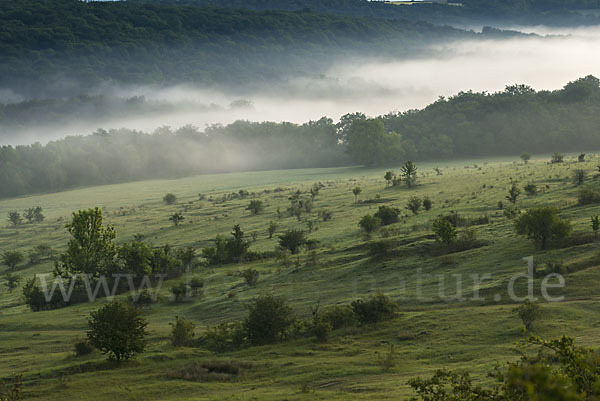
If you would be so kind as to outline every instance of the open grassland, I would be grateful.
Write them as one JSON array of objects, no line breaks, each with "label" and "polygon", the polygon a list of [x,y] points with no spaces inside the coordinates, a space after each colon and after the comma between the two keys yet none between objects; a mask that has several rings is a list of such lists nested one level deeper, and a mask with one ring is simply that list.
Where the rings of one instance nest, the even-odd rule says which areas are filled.
[{"label": "open grassland", "polygon": [[[576,200],[581,187],[572,182],[575,169],[587,171],[586,185],[600,188],[596,175],[600,158],[590,156],[582,164],[570,155],[563,164],[548,164],[549,157],[541,156],[525,164],[510,159],[466,160],[419,165],[419,186],[386,188],[383,169],[351,168],[277,171],[212,175],[96,187],[0,201],[0,217],[11,211],[41,205],[47,218],[43,223],[12,226],[7,222],[0,228],[0,251],[15,250],[26,252],[43,243],[61,252],[69,239],[65,227],[73,211],[96,206],[103,208],[107,222],[115,226],[119,244],[141,235],[153,246],[191,246],[199,250],[210,245],[217,234],[228,235],[235,223],[248,235],[257,233],[250,250],[269,251],[277,245],[277,236],[287,229],[302,229],[320,243],[315,256],[304,250],[287,268],[275,259],[193,269],[191,275],[205,280],[204,295],[187,303],[169,301],[169,288],[188,277],[164,282],[160,302],[145,310],[151,334],[148,352],[116,368],[97,352],[85,357],[74,357],[73,343],[85,336],[87,316],[106,301],[35,313],[23,304],[20,287],[9,293],[0,274],[0,377],[8,378],[13,372],[23,372],[27,399],[64,400],[199,400],[370,400],[401,399],[410,395],[407,379],[430,374],[439,367],[472,371],[480,381],[496,364],[517,358],[514,345],[523,336],[506,289],[510,277],[527,271],[523,258],[533,254],[536,266],[558,261],[569,268],[564,289],[552,289],[552,296],[564,295],[564,302],[543,304],[543,316],[535,331],[546,338],[568,333],[583,345],[598,346],[600,296],[600,250],[597,242],[585,241],[543,251],[537,250],[531,242],[514,234],[513,222],[498,207],[514,180],[521,186],[534,181],[541,192],[534,197],[523,193],[516,204],[522,209],[542,205],[557,206],[574,223],[574,235],[591,235],[590,216],[600,213],[600,205],[579,206]],[[270,346],[254,347],[225,354],[214,354],[201,348],[173,348],[167,339],[176,314],[195,321],[200,332],[210,325],[243,319],[248,301],[265,292],[285,296],[300,317],[309,317],[311,307],[346,303],[381,291],[399,302],[401,314],[395,320],[357,328],[335,331],[326,345],[304,338]],[[432,256],[432,219],[454,211],[471,218],[487,216],[489,223],[472,227],[486,246],[448,255]],[[200,378],[196,381],[174,378],[172,373],[195,362],[208,363],[227,361],[241,365],[237,374]],[[368,239],[358,228],[361,216],[374,213],[382,204],[403,209],[400,222],[380,229]],[[299,189],[305,195],[318,181],[324,185],[315,198],[313,210],[299,219],[288,216],[289,196]],[[53,271],[51,261],[33,265],[26,262],[17,267],[17,273],[24,278]],[[411,196],[428,197],[433,201],[433,209],[414,215],[404,207]],[[380,240],[394,241],[394,251],[384,257],[369,256],[367,243]],[[469,274],[491,274],[492,278],[483,282],[479,300],[475,300]],[[250,267],[261,272],[256,287],[246,286],[239,272]],[[395,345],[397,364],[390,370],[383,369],[382,362],[391,345]],[[260,199],[266,205],[262,214],[252,215],[245,209],[251,199]],[[455,274],[462,275],[464,301],[453,299],[457,285]],[[178,202],[167,206],[161,199],[168,191],[177,195]],[[177,211],[186,218],[178,227],[168,220]],[[244,189],[251,194],[243,199],[223,198]],[[271,240],[267,228],[271,220],[280,226]],[[318,212],[330,211],[333,219],[323,222]],[[362,190],[356,203],[351,190],[358,185]],[[440,294],[440,274],[444,277],[445,292]],[[526,293],[523,281],[519,282],[519,295]],[[535,279],[535,286],[538,297],[541,278]]]}]

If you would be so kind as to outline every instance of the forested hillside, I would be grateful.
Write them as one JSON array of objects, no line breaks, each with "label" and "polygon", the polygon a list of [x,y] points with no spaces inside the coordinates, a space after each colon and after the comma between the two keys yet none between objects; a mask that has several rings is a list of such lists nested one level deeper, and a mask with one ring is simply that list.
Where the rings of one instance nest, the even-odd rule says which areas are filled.
[{"label": "forested hillside", "polygon": [[273,9],[300,10],[307,8],[320,11],[345,15],[379,17],[377,18],[421,20],[441,24],[464,24],[470,26],[486,23],[533,25],[539,24],[562,25],[598,24],[598,18],[580,15],[575,11],[600,8],[600,3],[596,0],[471,0],[453,1],[449,3],[461,3],[461,7],[439,4],[421,4],[416,7],[409,7],[386,4],[382,1],[350,0],[190,0],[128,0],[135,3],[172,4],[203,5],[217,7],[242,8],[261,10]]},{"label": "forested hillside", "polygon": [[483,156],[518,155],[525,151],[533,153],[562,152],[581,152],[600,149],[600,113],[600,84],[597,78],[590,76],[567,84],[563,89],[555,91],[537,91],[525,85],[515,85],[495,94],[462,92],[448,99],[441,99],[424,109],[386,115],[371,119],[360,113],[346,115],[337,123],[327,117],[303,124],[239,121],[226,126],[215,125],[202,131],[190,125],[175,131],[163,127],[151,135],[129,130],[99,131],[88,137],[72,137],[47,144],[0,148],[0,198],[36,192],[53,191],[85,185],[91,185],[213,172],[352,165],[387,165],[410,160],[425,160]]},{"label": "forested hillside", "polygon": [[469,36],[467,32],[417,22],[399,21],[328,15],[306,10],[292,12],[221,9],[174,5],[134,4],[127,2],[99,2],[85,3],[78,0],[25,0],[16,2],[0,0],[0,87],[30,97],[75,95],[101,82],[166,84],[191,81],[202,84],[257,85],[284,75],[316,74],[335,60],[352,54],[393,56],[419,49],[425,42]]}]

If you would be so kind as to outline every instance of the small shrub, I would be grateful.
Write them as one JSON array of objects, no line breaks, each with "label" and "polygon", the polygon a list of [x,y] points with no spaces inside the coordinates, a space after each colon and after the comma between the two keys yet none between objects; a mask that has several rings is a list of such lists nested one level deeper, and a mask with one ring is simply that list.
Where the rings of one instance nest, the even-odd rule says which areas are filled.
[{"label": "small shrub", "polygon": [[538,194],[538,189],[536,184],[534,183],[529,183],[523,187],[527,195],[532,196],[534,196]]},{"label": "small shrub", "polygon": [[513,312],[516,312],[519,317],[522,321],[527,331],[531,331],[533,324],[540,316],[540,307],[536,304],[527,299],[523,304],[513,310]]},{"label": "small shrub", "polygon": [[426,211],[430,211],[433,205],[433,204],[432,200],[428,197],[425,197],[423,200],[423,206]]},{"label": "small shrub", "polygon": [[388,206],[380,206],[378,210],[373,216],[381,220],[382,225],[388,225],[396,223],[399,221],[399,210]]},{"label": "small shrub", "polygon": [[327,342],[331,334],[332,328],[331,324],[326,320],[320,317],[316,317],[313,322],[311,330],[313,334],[316,338],[318,342],[322,342],[323,343]]},{"label": "small shrub", "polygon": [[256,269],[250,268],[246,269],[241,274],[245,281],[247,285],[251,287],[255,287],[257,284],[259,276],[259,272]]},{"label": "small shrub", "polygon": [[175,323],[170,323],[171,327],[171,331],[170,338],[171,344],[175,347],[180,347],[189,346],[193,343],[195,335],[194,331],[195,329],[195,325],[194,323],[176,315],[175,319]]},{"label": "small shrub", "polygon": [[166,204],[171,205],[176,203],[177,201],[177,196],[171,193],[167,193],[163,198],[163,200]]},{"label": "small shrub", "polygon": [[415,215],[417,215],[423,203],[423,201],[419,198],[415,196],[413,196],[408,200],[406,208],[409,210]]},{"label": "small shrub", "polygon": [[341,305],[336,305],[325,309],[321,314],[321,318],[326,321],[330,324],[333,330],[337,330],[337,329],[354,327],[358,324],[357,318],[354,312],[350,306],[346,305],[340,306]]},{"label": "small shrub", "polygon": [[380,227],[382,222],[380,218],[370,215],[364,215],[359,222],[359,226],[367,233],[371,233],[375,231]]},{"label": "small shrub", "polygon": [[451,243],[455,241],[457,234],[455,226],[450,223],[446,218],[442,217],[438,217],[433,223],[432,227],[434,232],[436,236],[436,240],[446,245],[450,245]]},{"label": "small shrub", "polygon": [[83,356],[91,354],[94,350],[94,347],[86,340],[79,340],[74,344],[74,348],[76,356]]},{"label": "small shrub", "polygon": [[587,175],[586,171],[582,170],[583,169],[578,169],[573,173],[574,177],[573,178],[576,185],[583,185],[585,181]]},{"label": "small shrub", "polygon": [[600,203],[600,192],[594,190],[593,188],[588,187],[580,190],[578,198],[578,201],[580,205],[584,205],[591,204]]},{"label": "small shrub", "polygon": [[397,304],[383,294],[379,293],[367,299],[361,300],[356,300],[351,303],[351,307],[357,318],[361,324],[369,324],[391,319],[395,317],[398,308]]}]

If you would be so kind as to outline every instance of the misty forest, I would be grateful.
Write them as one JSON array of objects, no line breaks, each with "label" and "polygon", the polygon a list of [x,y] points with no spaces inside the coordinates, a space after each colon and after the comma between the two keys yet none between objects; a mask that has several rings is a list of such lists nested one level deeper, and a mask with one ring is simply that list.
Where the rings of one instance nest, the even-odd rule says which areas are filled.
[{"label": "misty forest", "polygon": [[594,0],[38,0],[0,1],[0,400],[245,400],[592,401],[600,399],[600,233],[600,1]]}]

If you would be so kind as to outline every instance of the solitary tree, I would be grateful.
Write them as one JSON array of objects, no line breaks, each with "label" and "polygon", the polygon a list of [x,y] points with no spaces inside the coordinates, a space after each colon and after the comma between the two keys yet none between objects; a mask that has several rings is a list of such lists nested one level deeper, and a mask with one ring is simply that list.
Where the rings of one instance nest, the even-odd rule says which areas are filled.
[{"label": "solitary tree", "polygon": [[415,196],[412,196],[408,201],[407,205],[407,209],[413,212],[413,214],[417,215],[423,203],[423,201],[419,198]]},{"label": "solitary tree", "polygon": [[166,204],[171,205],[175,203],[176,203],[177,199],[176,195],[175,195],[172,193],[167,193],[163,198],[163,200]]},{"label": "solitary tree", "polygon": [[287,230],[283,235],[279,237],[279,243],[281,247],[289,250],[293,254],[298,253],[300,247],[306,244],[306,240],[305,233],[300,230]]},{"label": "solitary tree", "polygon": [[403,179],[410,189],[416,180],[418,167],[411,161],[407,161],[401,168],[401,174]]},{"label": "solitary tree", "polygon": [[521,154],[520,157],[523,161],[525,164],[529,164],[528,163],[531,158],[531,154],[527,152],[525,152]]},{"label": "solitary tree", "polygon": [[187,320],[182,317],[176,316],[175,319],[175,323],[168,323],[171,327],[171,333],[170,337],[171,343],[174,347],[182,347],[186,346],[191,345],[194,339],[195,335],[195,324],[191,321]]},{"label": "solitary tree", "polygon": [[3,264],[5,264],[9,269],[10,270],[14,270],[18,264],[24,261],[24,256],[22,252],[18,251],[6,251],[2,254],[2,258]]},{"label": "solitary tree", "polygon": [[540,208],[531,209],[527,211],[518,218],[515,223],[515,229],[518,234],[526,236],[537,243],[542,249],[546,249],[549,242],[553,240],[560,240],[570,235],[572,228],[570,221],[561,219],[559,215],[559,210],[553,207],[538,207]]},{"label": "solitary tree", "polygon": [[360,187],[356,186],[352,191],[355,197],[355,203],[359,202],[358,201],[358,197],[362,190]]},{"label": "solitary tree", "polygon": [[98,349],[104,354],[108,354],[109,359],[119,361],[131,358],[137,354],[143,352],[146,346],[146,337],[148,333],[146,330],[147,324],[146,320],[141,316],[141,311],[138,307],[122,301],[113,301],[96,311],[92,312],[88,321],[89,330],[87,336],[91,345]]},{"label": "solitary tree", "polygon": [[264,208],[263,202],[259,200],[251,200],[249,204],[246,208],[246,210],[250,210],[251,214],[256,215],[262,212]]},{"label": "solitary tree", "polygon": [[22,218],[19,212],[15,211],[11,211],[9,212],[8,213],[8,219],[14,226],[18,225],[22,223]]},{"label": "solitary tree", "polygon": [[444,217],[441,216],[434,220],[432,227],[438,241],[446,245],[449,245],[455,241],[457,235],[456,228]]},{"label": "solitary tree", "polygon": [[578,161],[581,162],[585,162],[585,160],[586,154],[583,153],[578,156]]},{"label": "solitary tree", "polygon": [[174,222],[172,223],[176,226],[178,226],[178,224],[184,220],[185,220],[185,218],[181,213],[177,212],[178,213],[174,213],[169,219],[169,221]]}]

